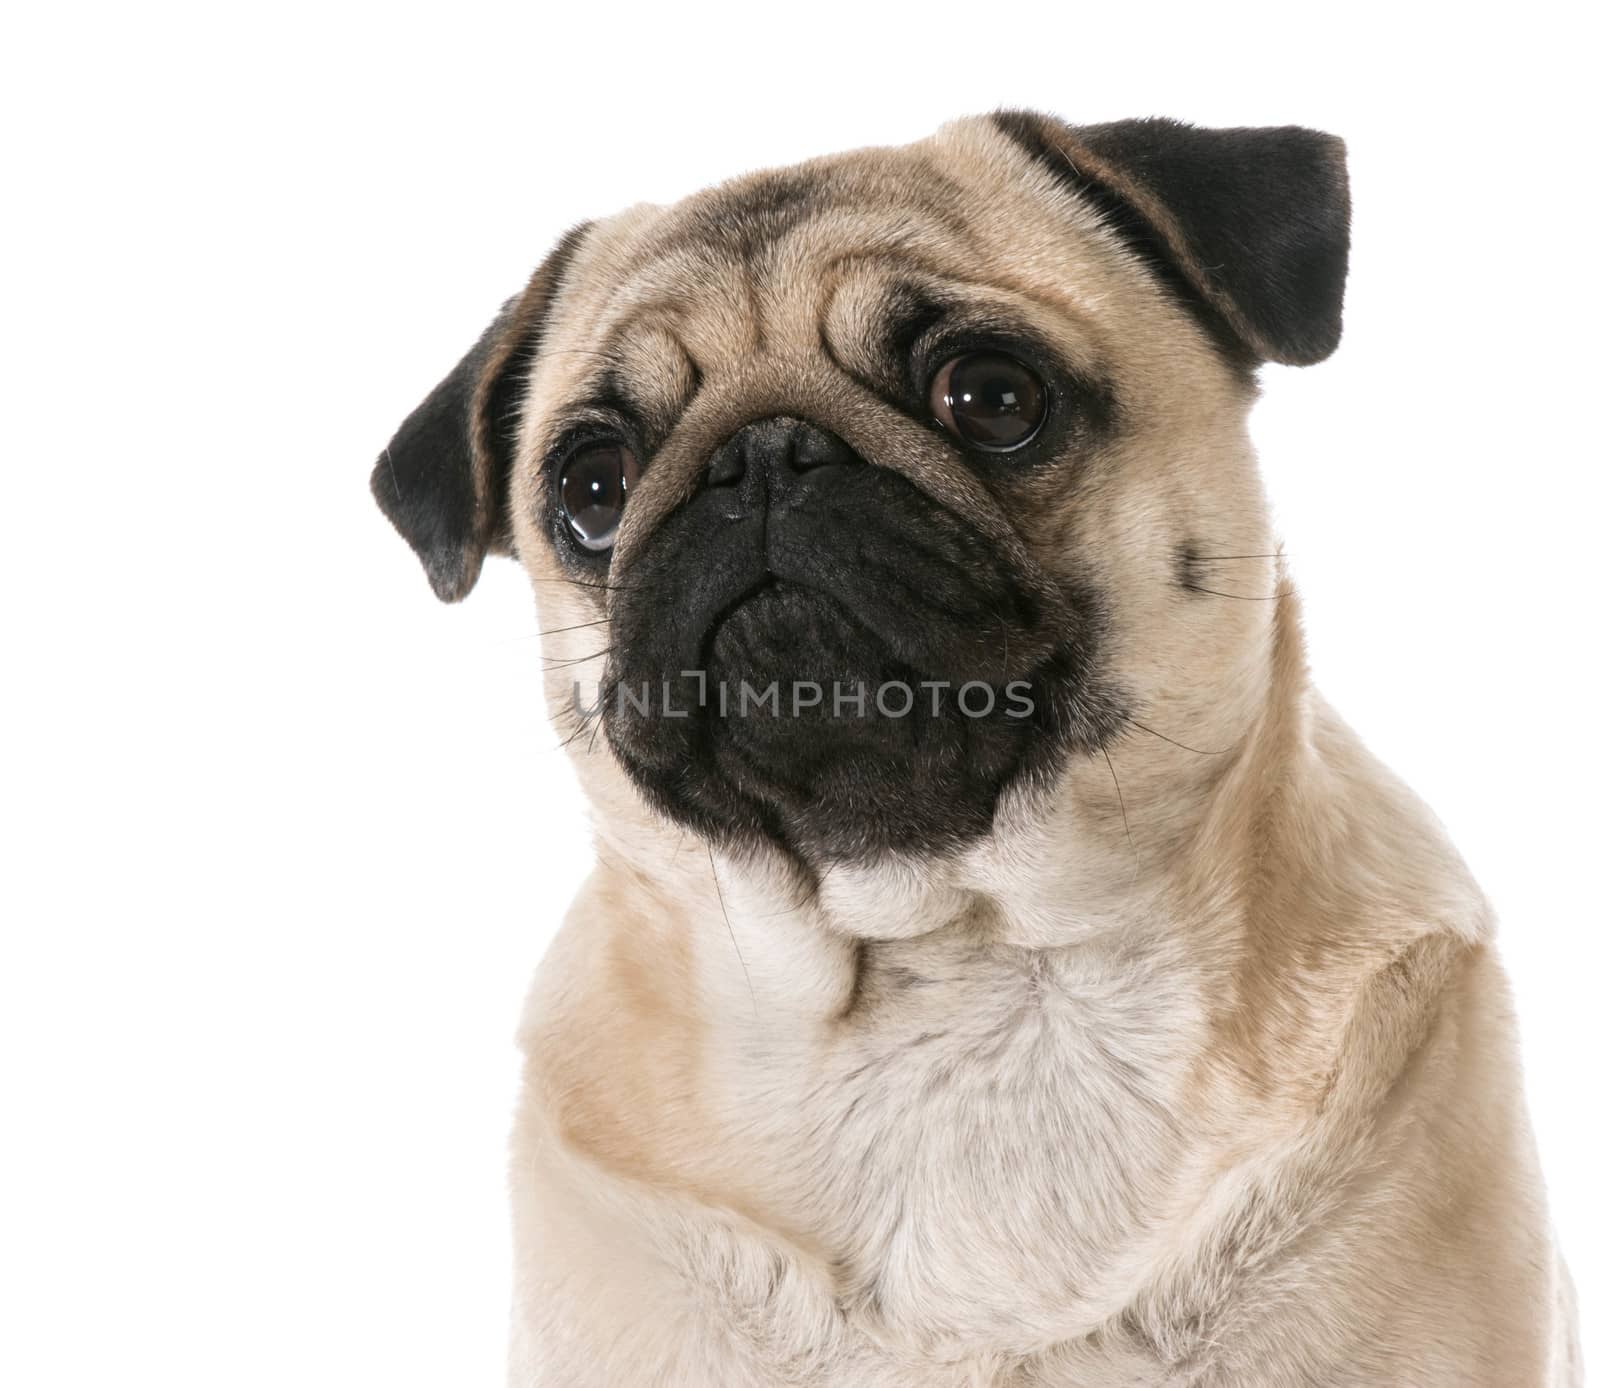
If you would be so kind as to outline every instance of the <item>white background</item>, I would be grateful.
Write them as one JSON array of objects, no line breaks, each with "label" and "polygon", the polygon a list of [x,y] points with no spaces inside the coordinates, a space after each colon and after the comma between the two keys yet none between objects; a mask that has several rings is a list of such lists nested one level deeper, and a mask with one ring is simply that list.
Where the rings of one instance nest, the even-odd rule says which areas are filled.
[{"label": "white background", "polygon": [[2,51],[5,653],[3,955],[0,959],[0,1380],[17,1386],[498,1383],[508,1287],[502,1156],[516,1082],[512,1035],[525,982],[588,861],[583,809],[542,717],[532,596],[512,564],[494,560],[468,603],[445,609],[366,495],[370,460],[569,223],[641,200],[668,200],[750,167],[923,134],[954,114],[1030,104],[1082,121],[1161,113],[1210,124],[1308,123],[1348,139],[1356,221],[1344,347],[1319,368],[1267,370],[1255,430],[1308,621],[1317,679],[1354,725],[1439,811],[1498,905],[1524,1032],[1530,1098],[1559,1225],[1587,1307],[1600,1305],[1596,1170],[1595,658],[1593,43],[1570,9],[1523,3],[1491,22],[1390,6],[1381,19],[1335,8],[967,3],[959,6],[539,7],[34,7],[10,20]]}]

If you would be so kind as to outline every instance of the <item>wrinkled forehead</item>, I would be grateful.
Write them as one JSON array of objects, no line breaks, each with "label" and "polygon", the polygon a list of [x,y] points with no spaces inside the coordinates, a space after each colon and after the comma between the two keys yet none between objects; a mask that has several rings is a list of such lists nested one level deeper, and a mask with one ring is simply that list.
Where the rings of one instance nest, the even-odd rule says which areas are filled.
[{"label": "wrinkled forehead", "polygon": [[821,293],[836,284],[841,271],[868,259],[932,267],[958,264],[977,248],[962,186],[921,150],[866,151],[750,176],[694,196],[667,210],[638,245],[616,299],[677,321],[691,347],[700,347],[710,364],[720,354],[747,351],[757,338],[780,336],[795,313],[815,319]]},{"label": "wrinkled forehead", "polygon": [[886,150],[759,174],[701,193],[661,212],[630,248],[588,328],[591,337],[626,359],[632,375],[649,377],[652,359],[673,345],[704,374],[739,365],[753,354],[808,345],[842,280],[866,272],[885,278],[899,271],[957,266],[975,250],[973,231],[962,209],[961,188],[926,159]]}]

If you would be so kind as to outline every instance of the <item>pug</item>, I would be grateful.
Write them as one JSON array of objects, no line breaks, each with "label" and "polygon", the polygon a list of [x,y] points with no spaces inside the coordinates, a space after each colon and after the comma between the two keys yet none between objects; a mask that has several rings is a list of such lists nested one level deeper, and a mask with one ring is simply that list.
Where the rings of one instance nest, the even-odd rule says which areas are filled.
[{"label": "pug", "polygon": [[1080,126],[1010,110],[954,122],[920,144],[829,157],[573,228],[393,439],[372,472],[372,490],[446,602],[467,596],[488,553],[515,555],[530,576],[544,636],[548,706],[592,808],[596,864],[538,972],[523,1025],[526,1075],[512,1158],[516,1267],[510,1382],[554,1388],[1039,1388],[1072,1385],[1570,1385],[1580,1380],[1569,1286],[1548,1222],[1489,907],[1432,816],[1366,749],[1309,685],[1298,612],[1245,430],[1260,363],[1314,364],[1337,346],[1349,243],[1343,144],[1307,128],[1205,130],[1163,119]]}]

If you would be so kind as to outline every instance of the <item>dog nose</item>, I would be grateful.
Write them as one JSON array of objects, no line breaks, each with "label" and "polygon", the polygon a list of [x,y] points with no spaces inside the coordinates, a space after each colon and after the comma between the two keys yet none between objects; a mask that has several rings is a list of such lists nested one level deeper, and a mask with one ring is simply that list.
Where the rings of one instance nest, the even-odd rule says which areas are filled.
[{"label": "dog nose", "polygon": [[707,485],[725,488],[743,482],[749,486],[764,485],[770,499],[798,482],[802,477],[824,468],[859,463],[860,459],[842,439],[815,424],[793,417],[780,416],[753,421],[739,429],[714,454],[707,472]]}]

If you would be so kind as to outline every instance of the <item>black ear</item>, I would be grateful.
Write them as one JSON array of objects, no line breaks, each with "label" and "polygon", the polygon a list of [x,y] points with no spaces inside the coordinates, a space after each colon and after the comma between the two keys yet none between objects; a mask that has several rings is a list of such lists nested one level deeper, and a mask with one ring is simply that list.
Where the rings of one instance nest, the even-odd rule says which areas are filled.
[{"label": "black ear", "polygon": [[1308,364],[1326,358],[1338,345],[1349,247],[1349,200],[1343,141],[1302,127],[1204,129],[1161,118],[1074,127],[1031,112],[1002,112],[992,118],[1003,131],[1099,208],[1105,219],[1199,317],[1231,354],[1242,360]]},{"label": "black ear", "polygon": [[458,602],[474,587],[486,552],[509,550],[509,526],[505,511],[506,487],[522,402],[552,299],[586,226],[570,230],[534,274],[522,294],[510,300],[476,344],[402,424],[372,470],[371,489],[381,509],[417,553],[438,598]]}]

